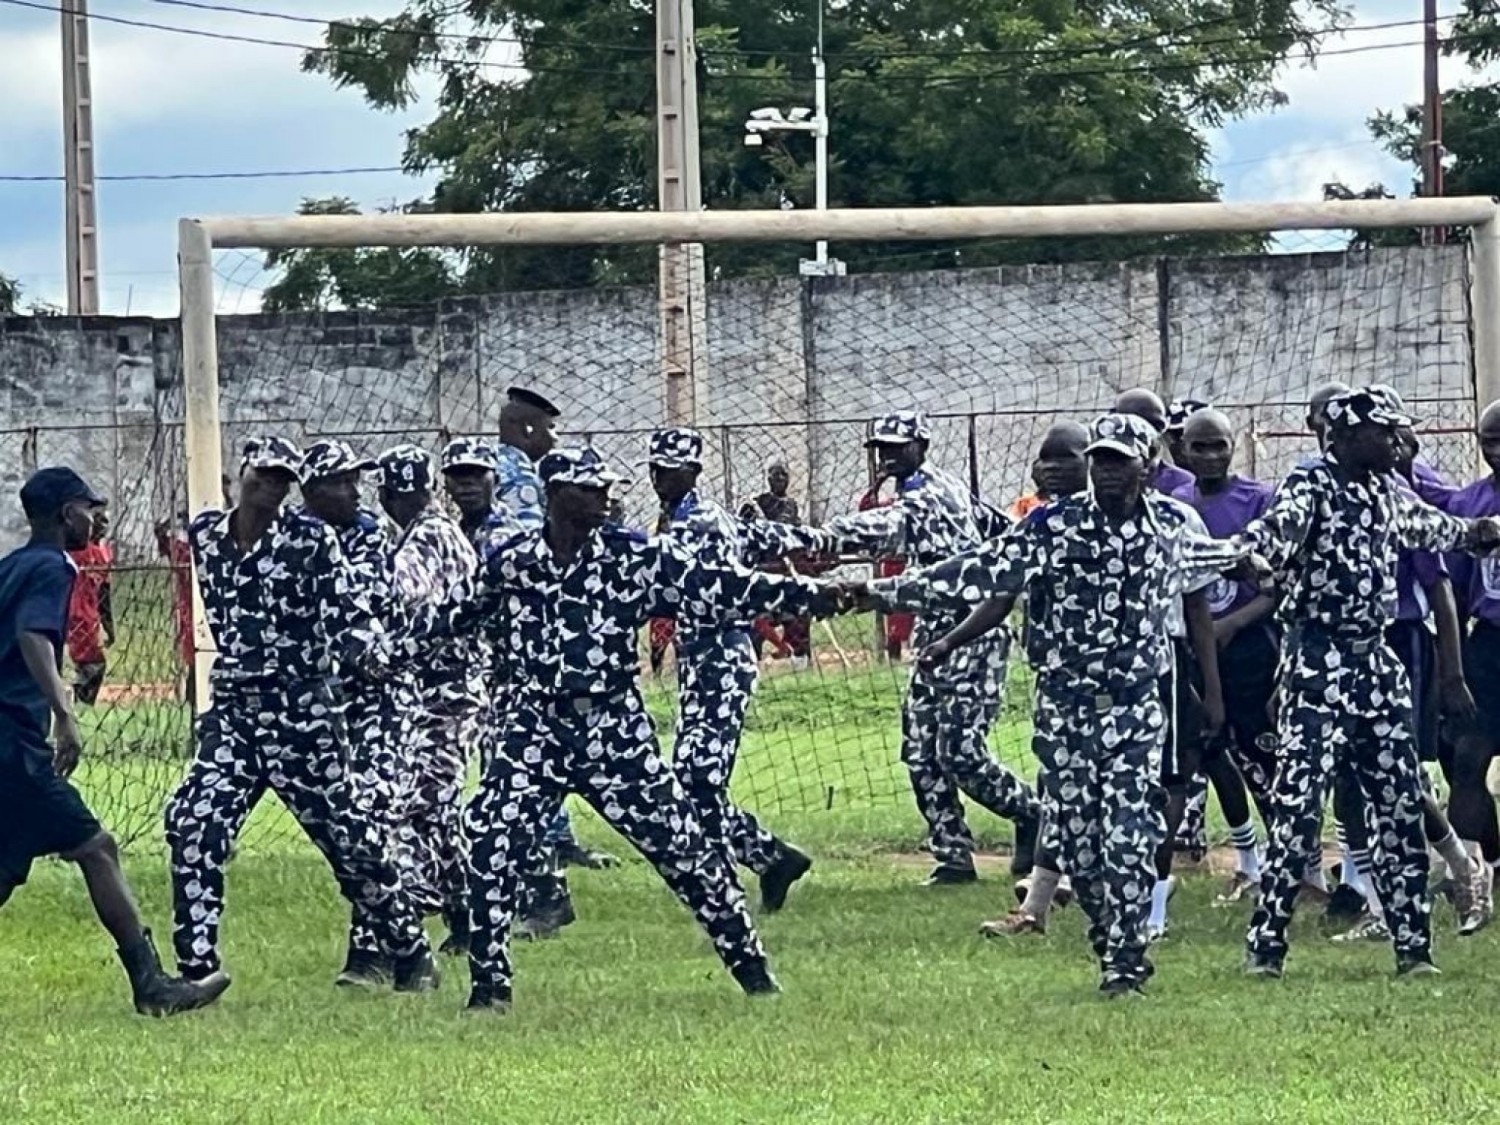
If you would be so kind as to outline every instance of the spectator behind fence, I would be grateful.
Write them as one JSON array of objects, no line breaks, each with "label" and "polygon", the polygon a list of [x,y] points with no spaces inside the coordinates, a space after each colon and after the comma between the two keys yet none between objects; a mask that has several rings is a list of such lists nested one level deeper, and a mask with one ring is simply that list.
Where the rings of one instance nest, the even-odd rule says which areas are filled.
[{"label": "spectator behind fence", "polygon": [[171,573],[171,587],[178,656],[181,666],[179,673],[184,676],[189,698],[192,690],[195,648],[192,609],[192,567],[191,552],[187,536],[188,512],[183,510],[178,513],[176,527],[166,520],[158,521],[154,528],[158,552],[168,563]]},{"label": "spectator behind fence", "polygon": [[105,648],[114,644],[115,634],[111,595],[112,549],[105,540],[109,527],[108,508],[101,504],[92,509],[90,537],[87,545],[67,552],[78,571],[70,596],[67,641],[68,654],[75,667],[74,695],[77,703],[90,706],[96,702],[106,669]]},{"label": "spectator behind fence", "polygon": [[[775,657],[789,656],[794,666],[799,668],[807,666],[810,654],[810,624],[807,618],[788,615],[775,618],[762,617],[755,620],[753,636],[757,657],[761,656],[767,643],[772,645]],[[779,457],[769,462],[766,472],[767,490],[741,509],[741,514],[760,517],[777,523],[800,525],[801,518],[797,501],[789,496],[790,474],[786,463]],[[810,570],[803,559],[788,559],[786,569],[806,575]],[[768,566],[767,570],[782,569]]]}]

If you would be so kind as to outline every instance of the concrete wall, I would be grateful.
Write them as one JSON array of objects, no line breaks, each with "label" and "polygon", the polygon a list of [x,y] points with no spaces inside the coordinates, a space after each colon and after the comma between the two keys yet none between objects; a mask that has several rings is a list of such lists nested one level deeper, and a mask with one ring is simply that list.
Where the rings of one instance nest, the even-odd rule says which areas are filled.
[{"label": "concrete wall", "polygon": [[[782,456],[815,519],[843,509],[864,486],[866,466],[861,444],[868,418],[887,409],[920,406],[935,414],[935,457],[963,475],[974,468],[986,493],[1003,502],[1022,489],[1037,436],[1055,417],[1095,415],[1120,389],[1141,384],[1233,405],[1250,434],[1241,457],[1264,476],[1281,470],[1301,452],[1300,406],[1311,386],[1331,378],[1395,384],[1429,422],[1435,459],[1464,474],[1473,462],[1461,431],[1473,422],[1464,250],[1444,247],[1317,255],[1134,264],[1082,264],[724,284],[709,290],[707,375],[697,392],[714,490],[722,499],[742,500],[761,489],[766,461]],[[219,322],[222,406],[229,450],[251,432],[273,429],[303,441],[320,434],[340,434],[373,451],[403,439],[436,445],[446,433],[493,431],[506,386],[519,383],[541,390],[565,408],[567,427],[622,463],[636,461],[662,413],[655,296],[646,289],[501,295],[381,313],[225,316]],[[167,321],[51,318],[0,321],[0,496],[10,496],[31,464],[74,462],[117,498],[122,547],[149,554],[151,523],[182,504],[181,395],[176,324]],[[17,503],[0,498],[0,541],[13,542],[22,534]],[[632,514],[644,520],[653,505],[640,482],[631,493]]]}]

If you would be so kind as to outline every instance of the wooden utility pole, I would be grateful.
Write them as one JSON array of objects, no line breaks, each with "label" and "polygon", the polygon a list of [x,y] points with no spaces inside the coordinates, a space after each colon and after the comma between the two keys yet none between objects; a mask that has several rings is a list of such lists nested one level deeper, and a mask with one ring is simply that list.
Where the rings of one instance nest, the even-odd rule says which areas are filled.
[{"label": "wooden utility pole", "polygon": [[[702,210],[693,0],[657,0],[658,76],[658,210],[694,212]],[[696,388],[703,371],[706,348],[706,312],[704,258],[702,243],[669,243],[660,247],[659,302],[666,421],[672,425],[692,425],[696,420]]]},{"label": "wooden utility pole", "polygon": [[65,250],[67,285],[67,311],[69,315],[95,315],[99,312],[97,215],[96,210],[95,167],[87,0],[71,0],[61,11],[61,27],[63,58],[63,112],[65,156]]},{"label": "wooden utility pole", "polygon": [[[1437,5],[1436,0],[1424,0],[1424,99],[1421,160],[1422,195],[1434,197],[1443,195],[1442,140],[1442,106],[1438,72],[1440,52]],[[1424,229],[1423,242],[1429,244],[1442,244],[1445,240],[1445,230],[1440,227]]]}]

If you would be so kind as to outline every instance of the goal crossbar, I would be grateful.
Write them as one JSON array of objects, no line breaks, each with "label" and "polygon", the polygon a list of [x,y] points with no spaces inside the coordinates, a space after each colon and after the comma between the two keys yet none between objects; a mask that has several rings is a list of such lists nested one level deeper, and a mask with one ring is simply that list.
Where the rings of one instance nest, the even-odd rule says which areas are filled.
[{"label": "goal crossbar", "polygon": [[1496,201],[1488,196],[1289,203],[1095,204],[1089,205],[658,212],[501,213],[346,216],[235,217],[195,219],[215,248],[264,249],[372,246],[432,246],[793,241],[881,241],[1247,232],[1286,230],[1454,226],[1481,226],[1496,219]]}]

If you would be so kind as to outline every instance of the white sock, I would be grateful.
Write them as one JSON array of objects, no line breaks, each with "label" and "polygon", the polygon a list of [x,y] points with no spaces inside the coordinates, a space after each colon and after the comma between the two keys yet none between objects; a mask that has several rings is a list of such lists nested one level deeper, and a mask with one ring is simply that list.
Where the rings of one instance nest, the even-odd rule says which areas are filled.
[{"label": "white sock", "polygon": [[1435,842],[1433,846],[1446,864],[1452,877],[1456,880],[1462,881],[1471,877],[1472,869],[1468,852],[1463,841],[1459,839],[1454,831],[1450,830],[1444,838]]},{"label": "white sock", "polygon": [[1055,894],[1062,880],[1061,873],[1039,866],[1033,869],[1030,886],[1021,908],[1036,918],[1045,918],[1051,908]]},{"label": "white sock", "polygon": [[1167,906],[1171,885],[1170,878],[1160,879],[1155,883],[1152,893],[1151,908],[1149,920],[1149,925],[1153,927],[1160,927],[1165,926],[1167,919]]},{"label": "white sock", "polygon": [[1257,849],[1256,833],[1253,822],[1247,820],[1244,824],[1230,827],[1231,841],[1236,851],[1236,870],[1252,881],[1258,881],[1261,873],[1260,861]]},{"label": "white sock", "polygon": [[1353,853],[1346,847],[1342,852],[1340,874],[1340,885],[1346,885],[1363,895],[1367,893],[1367,881],[1361,868],[1361,863],[1357,862]]}]

